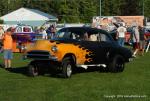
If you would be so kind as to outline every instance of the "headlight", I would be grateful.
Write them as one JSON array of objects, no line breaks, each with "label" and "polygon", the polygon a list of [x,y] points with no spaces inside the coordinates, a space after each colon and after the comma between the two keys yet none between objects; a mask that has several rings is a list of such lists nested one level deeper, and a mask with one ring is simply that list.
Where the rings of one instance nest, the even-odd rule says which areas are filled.
[{"label": "headlight", "polygon": [[51,49],[53,52],[57,52],[58,50],[57,46],[52,46]]}]

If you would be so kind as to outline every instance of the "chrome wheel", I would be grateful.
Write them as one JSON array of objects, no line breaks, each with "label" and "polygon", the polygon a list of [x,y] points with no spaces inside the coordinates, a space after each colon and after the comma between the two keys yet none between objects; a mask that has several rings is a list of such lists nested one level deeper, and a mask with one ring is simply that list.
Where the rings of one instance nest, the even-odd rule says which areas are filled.
[{"label": "chrome wheel", "polygon": [[74,62],[68,57],[67,57],[63,59],[62,66],[62,73],[64,78],[70,78],[72,74],[73,70],[72,72],[73,68],[74,64],[73,65]]},{"label": "chrome wheel", "polygon": [[69,63],[67,66],[67,76],[70,77],[72,73],[72,67]]}]

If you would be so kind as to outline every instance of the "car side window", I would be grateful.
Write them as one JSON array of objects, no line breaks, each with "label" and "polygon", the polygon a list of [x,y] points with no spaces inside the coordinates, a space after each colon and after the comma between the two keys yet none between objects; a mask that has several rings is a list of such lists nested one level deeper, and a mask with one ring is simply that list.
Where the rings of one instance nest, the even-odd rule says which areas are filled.
[{"label": "car side window", "polygon": [[60,38],[71,39],[81,41],[98,41],[96,42],[105,41],[103,42],[107,41],[111,41],[107,35],[103,33],[101,33],[98,31],[93,30],[95,31],[86,31],[88,32],[84,31],[85,32],[78,31],[64,30],[62,31],[61,31],[57,33],[57,37]]},{"label": "car side window", "polygon": [[68,39],[81,40],[81,35],[79,33],[75,32],[67,31],[69,32],[65,33],[63,37]]},{"label": "car side window", "polygon": [[82,40],[87,41],[89,41],[89,36],[87,32],[85,32],[82,37]]},{"label": "car side window", "polygon": [[17,30],[17,32],[22,32],[22,27],[18,27]]},{"label": "car side window", "polygon": [[64,36],[65,32],[58,32],[57,35],[58,38],[62,38]]},{"label": "car side window", "polygon": [[71,32],[69,32],[69,37],[67,38],[72,39],[76,39],[75,34]]},{"label": "car side window", "polygon": [[105,34],[101,33],[99,33],[99,40],[105,42],[110,42],[111,41],[109,37]]},{"label": "car side window", "polygon": [[77,39],[77,34],[75,33],[73,33],[69,31],[61,31],[63,32],[59,32],[57,35],[58,39],[59,38],[72,39]]},{"label": "car side window", "polygon": [[89,41],[99,41],[99,34],[92,34],[90,35],[89,36]]},{"label": "car side window", "polygon": [[63,38],[70,39],[71,37],[71,32],[65,32]]},{"label": "car side window", "polygon": [[23,32],[31,32],[31,28],[27,27],[24,27],[23,30]]}]

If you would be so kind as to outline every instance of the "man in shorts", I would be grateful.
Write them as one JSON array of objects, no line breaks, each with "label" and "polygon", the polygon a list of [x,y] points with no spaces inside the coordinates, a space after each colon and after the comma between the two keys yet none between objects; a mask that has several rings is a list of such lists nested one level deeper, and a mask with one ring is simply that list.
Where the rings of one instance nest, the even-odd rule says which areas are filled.
[{"label": "man in shorts", "polygon": [[140,49],[141,55],[144,55],[145,43],[146,45],[145,40],[147,40],[146,36],[144,34],[145,32],[144,29],[145,31],[144,27],[140,26],[139,27],[139,33],[140,41],[139,39]]},{"label": "man in shorts", "polygon": [[4,59],[5,69],[8,70],[12,68],[11,65],[11,60],[13,57],[12,49],[12,45],[13,41],[11,36],[12,32],[11,34],[11,28],[7,29],[8,30],[4,33],[3,38],[3,43],[4,47],[3,45],[4,53]]}]

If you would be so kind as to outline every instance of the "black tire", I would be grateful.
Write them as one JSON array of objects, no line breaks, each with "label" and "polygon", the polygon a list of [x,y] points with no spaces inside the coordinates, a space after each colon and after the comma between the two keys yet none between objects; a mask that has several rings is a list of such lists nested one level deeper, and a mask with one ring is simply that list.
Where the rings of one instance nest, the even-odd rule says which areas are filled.
[{"label": "black tire", "polygon": [[28,75],[34,77],[39,75],[39,71],[37,66],[36,66],[35,62],[31,62],[28,66]]},{"label": "black tire", "polygon": [[120,55],[115,55],[117,56],[114,56],[108,65],[108,70],[111,72],[122,72],[124,70],[125,64],[124,58]]},{"label": "black tire", "polygon": [[64,78],[70,78],[72,74],[73,71],[72,71],[74,67],[74,63],[73,60],[72,60],[68,57],[67,57],[63,59],[62,66],[62,74]]},{"label": "black tire", "polygon": [[42,62],[44,61],[36,61],[36,66],[38,70],[38,75],[44,75],[45,73],[45,67],[44,69],[45,66]]}]

